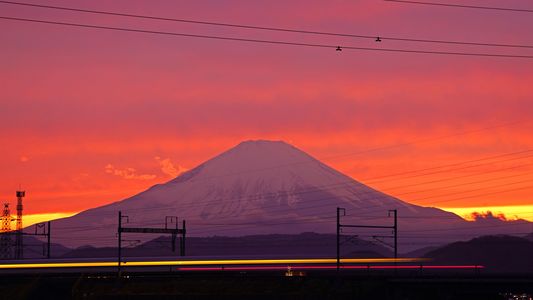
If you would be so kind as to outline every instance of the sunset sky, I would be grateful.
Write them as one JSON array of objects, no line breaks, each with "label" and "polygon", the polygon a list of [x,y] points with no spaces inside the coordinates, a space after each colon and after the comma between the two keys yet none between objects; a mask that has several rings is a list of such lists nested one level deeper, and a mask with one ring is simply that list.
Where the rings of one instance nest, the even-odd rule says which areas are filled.
[{"label": "sunset sky", "polygon": [[[246,139],[268,139],[286,141],[361,182],[415,204],[452,209],[462,215],[488,210],[533,220],[533,59],[395,53],[261,44],[110,31],[5,20],[0,20],[0,200],[15,205],[15,192],[20,184],[27,193],[25,212],[38,220],[70,214],[128,197],[157,183],[163,183]],[[206,21],[390,37],[533,45],[533,14],[525,13],[411,5],[374,0],[342,1],[119,1],[32,1],[41,4]],[[508,48],[410,43],[395,41],[302,35],[118,17],[0,4],[0,16],[14,17],[172,32],[360,47],[529,55],[533,55],[533,48]],[[485,5],[533,8],[530,2],[484,1]],[[424,172],[412,171],[435,168]]]}]

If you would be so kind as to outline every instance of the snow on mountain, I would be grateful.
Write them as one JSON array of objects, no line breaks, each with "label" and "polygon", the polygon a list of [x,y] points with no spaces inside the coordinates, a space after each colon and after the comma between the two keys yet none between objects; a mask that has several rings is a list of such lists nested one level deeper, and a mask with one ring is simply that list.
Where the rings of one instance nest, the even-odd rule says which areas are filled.
[{"label": "snow on mountain", "polygon": [[[431,229],[450,233],[450,228],[456,228],[467,237],[474,236],[476,232],[469,223],[454,214],[437,209],[409,204],[364,185],[322,163],[304,152],[283,141],[246,141],[165,183],[154,186],[145,191],[124,200],[82,212],[74,216],[53,222],[55,241],[70,247],[85,245],[115,245],[116,239],[118,210],[129,217],[129,222],[124,226],[164,226],[165,216],[178,216],[180,220],[186,219],[188,234],[198,236],[211,236],[216,235],[235,236],[253,234],[316,232],[323,233],[335,233],[336,206],[346,208],[347,216],[343,218],[343,222],[353,223],[392,224],[392,219],[387,217],[387,210],[398,209],[400,232],[406,232]],[[442,232],[438,232],[438,240],[430,236],[414,247],[422,247],[434,243],[444,243]],[[411,240],[404,239],[406,248],[412,249]],[[376,232],[356,231],[357,234],[376,234]]]}]

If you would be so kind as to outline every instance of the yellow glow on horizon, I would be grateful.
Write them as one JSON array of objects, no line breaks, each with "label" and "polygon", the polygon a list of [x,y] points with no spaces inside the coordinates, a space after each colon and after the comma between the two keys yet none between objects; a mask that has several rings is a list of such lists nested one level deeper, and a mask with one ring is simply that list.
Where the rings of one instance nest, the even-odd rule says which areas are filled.
[{"label": "yellow glow on horizon", "polygon": [[[178,266],[211,265],[232,265],[257,264],[261,265],[268,264],[331,264],[337,263],[335,258],[325,258],[323,259],[258,259],[236,260],[182,260],[160,261],[133,261],[129,262],[125,261],[121,263],[121,266],[129,267],[142,266]],[[116,262],[66,262],[64,263],[27,263],[5,264],[0,264],[0,269],[40,268],[58,268],[81,267],[114,267],[119,264]],[[364,259],[346,258],[339,261],[342,263],[393,263],[398,262],[402,263],[428,261],[428,259],[420,258],[390,258]]]},{"label": "yellow glow on horizon", "polygon": [[533,205],[515,205],[513,206],[495,206],[473,207],[447,208],[441,207],[441,209],[454,213],[458,215],[467,220],[473,220],[472,213],[476,212],[479,213],[485,213],[489,211],[495,216],[502,214],[509,220],[523,219],[533,222]]},{"label": "yellow glow on horizon", "polygon": [[57,213],[50,213],[34,214],[24,215],[23,218],[23,226],[26,227],[30,226],[34,224],[53,220],[62,218],[69,217],[76,214],[78,212],[61,212]]}]

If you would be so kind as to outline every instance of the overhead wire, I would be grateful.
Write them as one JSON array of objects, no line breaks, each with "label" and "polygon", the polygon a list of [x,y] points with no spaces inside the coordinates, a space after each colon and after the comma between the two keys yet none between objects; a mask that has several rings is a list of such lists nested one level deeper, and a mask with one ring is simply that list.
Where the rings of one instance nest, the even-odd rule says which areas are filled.
[{"label": "overhead wire", "polygon": [[[280,220],[269,220],[265,222],[255,222],[254,221],[255,225],[246,227],[252,228],[260,226],[271,225],[283,225],[305,223],[311,223],[332,222],[334,221],[328,221],[325,219],[333,217],[318,216],[317,219],[303,220],[299,220],[292,222],[286,222],[284,218]],[[217,227],[224,226],[229,226],[252,225],[250,224],[233,224],[229,223],[209,224],[205,224],[199,223],[196,225],[202,225],[204,232],[208,232],[212,229],[206,229],[205,225]],[[503,191],[498,191],[490,193],[486,193],[470,196],[455,198],[453,200],[465,199],[475,197],[477,197],[489,194],[495,194],[505,192],[514,191],[512,190],[505,190]],[[426,218],[433,219],[443,219],[448,217],[443,216],[421,217],[423,216],[416,217],[418,216],[404,216],[403,219],[418,218],[422,219]],[[300,210],[304,209],[322,207],[326,207],[328,206],[333,207],[334,205],[328,203],[324,205],[324,204],[301,208]],[[387,216],[374,216],[370,217],[358,216],[368,219],[383,219]],[[146,223],[143,225],[160,225],[165,224],[162,222],[155,222],[151,223]],[[82,229],[99,229],[90,226],[86,226],[73,231],[78,231]],[[358,209],[359,212],[364,211],[369,211],[367,210],[373,206]],[[381,210],[385,209],[380,205],[377,205],[373,208],[380,208]],[[459,217],[449,217],[449,219],[455,219],[459,220]],[[102,226],[98,228],[107,228],[110,226]],[[280,223],[276,221],[284,221]],[[435,201],[438,202],[445,202],[443,201]],[[513,190],[519,190],[518,188]],[[248,215],[254,215],[253,213]],[[528,188],[533,188],[531,187],[525,187]]]},{"label": "overhead wire", "polygon": [[[22,4],[17,2],[7,1],[0,1],[0,2],[4,3],[17,4],[25,5],[27,4]],[[36,6],[46,7],[48,6],[37,5]],[[27,5],[34,6],[33,4],[29,4]],[[53,8],[57,8],[59,7],[55,7]]]},{"label": "overhead wire", "polygon": [[224,27],[247,29],[255,30],[302,34],[311,35],[328,36],[354,38],[367,39],[374,41],[378,38],[382,41],[386,40],[406,42],[446,44],[497,47],[520,48],[533,48],[533,45],[499,43],[477,42],[450,40],[427,39],[400,37],[377,34],[372,35],[366,34],[353,34],[299,29],[279,27],[264,26],[260,26],[244,24],[227,23],[188,19],[164,17],[151,15],[144,15],[128,13],[116,11],[108,11],[49,5],[11,1],[0,1],[0,3],[6,4],[41,8],[77,12],[133,18],[184,23]]},{"label": "overhead wire", "polygon": [[[66,23],[58,22],[54,22],[50,24],[54,24],[66,25],[79,26],[85,26],[85,25]],[[18,20],[31,21],[40,22],[51,23],[48,21],[35,20],[21,19],[16,19]],[[116,29],[118,28],[114,28],[108,27],[110,28],[106,28],[99,26],[94,27],[96,26],[88,25],[92,27],[90,28],[112,29]],[[17,18],[1,17],[0,18],[9,19],[15,19]],[[198,37],[203,37],[212,38],[212,36],[195,36]],[[238,39],[231,38],[229,39],[236,40],[244,40],[239,38]],[[147,32],[150,33],[162,33],[160,32]],[[185,36],[190,36],[192,35],[185,34]],[[388,51],[387,49],[379,49],[382,50]],[[250,41],[258,41],[256,40],[247,40]],[[132,29],[124,29],[129,31]],[[0,1],[1,2],[9,2],[7,1]],[[226,36],[221,38],[226,39]],[[361,48],[353,48],[356,49],[363,49]],[[283,44],[287,44],[284,41]],[[334,46],[328,46],[331,47],[336,47]],[[396,1],[399,2],[403,2],[401,1]],[[177,35],[181,35],[183,34],[179,34]],[[221,37],[217,37],[215,38],[219,38]],[[267,41],[265,42],[269,42],[271,41]],[[397,50],[399,49],[395,49],[395,51]],[[345,48],[347,47],[342,47]],[[405,50],[400,50],[403,51]],[[409,51],[411,50],[406,50]]]},{"label": "overhead wire", "polygon": [[[511,190],[507,190],[490,193],[481,194],[479,195],[474,195],[477,197],[489,194],[494,194],[507,192],[512,191],[519,190],[527,188],[533,188],[533,186],[529,186],[529,187],[515,189]],[[466,196],[468,197],[463,197],[453,199],[456,200],[463,199],[472,198],[472,196]],[[439,219],[438,215],[431,218],[434,219]],[[314,206],[314,208],[323,206],[325,205],[317,205],[319,206]],[[385,209],[380,205],[374,207],[380,207],[381,209]],[[331,206],[333,205],[329,204],[325,206],[329,206]],[[295,224],[299,223],[296,220]],[[521,224],[522,226],[526,226],[527,225]],[[439,202],[445,202],[443,201],[436,201]],[[381,219],[385,218],[385,216],[381,218]],[[206,230],[207,233],[210,230]],[[258,227],[256,226],[250,226],[253,227]],[[288,225],[286,224],[281,224],[284,225]],[[471,227],[466,227],[469,228],[473,228]],[[370,208],[372,207],[368,207],[366,208]],[[456,219],[460,219],[459,217]],[[502,226],[504,225],[506,224],[502,224]],[[301,208],[304,209],[306,208]],[[361,210],[360,208],[359,211]]]},{"label": "overhead wire", "polygon": [[[479,159],[469,160],[426,168],[407,171],[362,179],[364,181],[372,183],[372,180],[384,178],[394,177],[431,170],[435,170],[448,167],[457,166],[473,162],[484,161],[504,157],[530,153],[533,152],[533,148],[524,150],[485,157]],[[405,143],[376,148],[345,154],[326,157],[321,159],[334,158],[344,156],[354,155],[401,146],[408,145],[462,135],[474,133],[495,128],[505,127],[518,124],[528,123],[529,121],[523,120],[491,126],[469,131],[433,138],[412,141]],[[346,181],[314,187],[309,191],[307,189],[296,191],[280,191],[273,193],[262,194],[249,196],[234,197],[225,200],[240,200],[245,199],[249,200],[258,199],[261,197],[278,197],[280,193],[301,194],[311,192],[321,192],[325,189],[334,185],[342,186],[355,182],[351,179]],[[162,210],[166,210],[170,208],[176,208],[171,205],[169,206],[160,206],[152,208],[133,209],[129,209],[123,212]],[[498,161],[500,162],[526,158],[533,156],[533,154],[521,157]],[[517,168],[522,166],[513,166],[515,167],[501,169],[490,171],[482,171],[488,173],[495,171],[500,171]],[[454,171],[456,169],[449,169],[431,173],[432,174]],[[393,188],[399,188],[417,185],[418,184],[399,186]],[[107,213],[101,212],[98,214],[116,214],[116,211]],[[466,177],[473,176],[469,174],[464,176],[455,176],[454,178]],[[306,163],[310,161],[302,161],[293,164]],[[437,181],[446,181],[451,179],[443,179]],[[419,174],[414,177],[422,175],[428,174]],[[481,166],[481,165],[470,166],[472,167]],[[262,170],[251,170],[254,172]],[[487,164],[492,164],[492,161]],[[228,175],[235,175],[233,174],[225,174]],[[316,162],[316,160],[311,161]],[[435,183],[433,182],[426,183]]]},{"label": "overhead wire", "polygon": [[[214,227],[231,226],[251,226],[252,227],[268,225],[281,225],[305,223],[324,223],[333,222],[336,216],[332,215],[327,216],[321,216],[318,218],[307,218],[289,221],[285,218],[270,219],[266,221],[252,221],[232,223],[216,222],[195,222],[194,225],[201,226],[210,226]],[[87,225],[81,226],[61,228],[61,232],[75,232],[89,230],[96,230],[110,227],[110,225],[104,225],[96,226]],[[458,219],[457,217],[447,216],[403,216],[399,215],[398,220],[407,219]],[[362,220],[374,220],[391,218],[385,214],[381,215],[355,215],[347,213],[345,217],[356,217]],[[140,225],[145,226],[158,225],[162,226],[165,222],[141,222]],[[533,211],[523,212],[525,211],[512,211],[507,214],[521,213],[523,215],[533,215]],[[125,227],[132,226],[126,224],[123,226]]]},{"label": "overhead wire", "polygon": [[477,9],[488,10],[492,10],[503,11],[514,12],[533,13],[533,9],[527,9],[507,7],[482,6],[476,5],[458,4],[442,2],[417,1],[405,0],[385,0],[383,1],[410,4],[424,5],[435,6],[447,7],[464,8]]},{"label": "overhead wire", "polygon": [[[525,154],[533,152],[533,148],[525,150],[484,157],[477,159],[469,160],[448,164],[396,173],[362,179],[361,181],[373,183],[386,181],[394,179],[381,180],[377,181],[375,179],[380,179],[393,177],[397,177],[402,175],[413,174],[409,176],[403,176],[401,179],[411,178],[437,174],[461,170],[500,163],[524,159],[533,157],[533,154],[517,157],[512,156]],[[315,187],[296,191],[282,190],[276,192],[256,194],[248,196],[225,198],[220,198],[216,201],[227,200],[255,200],[267,198],[275,198],[281,196],[279,194],[294,195],[317,192],[322,192],[332,187],[340,186],[341,188],[345,185],[354,183],[354,180],[349,180],[330,184],[322,185]],[[483,170],[481,174],[485,174],[494,172],[510,170],[530,165],[528,164],[521,164],[521,165],[502,168],[494,170]],[[461,176],[455,176],[452,178],[432,181],[426,183],[432,183],[451,180],[459,178],[474,176],[480,174],[469,174]],[[195,201],[193,206],[214,203],[211,201]],[[417,184],[396,186],[393,189],[407,187],[424,184],[422,183],[415,183]],[[472,165],[462,166],[466,164],[480,161],[487,161],[489,162]],[[417,173],[432,170],[437,170],[429,173],[415,174]],[[458,166],[463,167],[440,170],[439,169],[448,168]],[[512,157],[493,161],[489,161],[499,158],[508,157]],[[156,209],[166,209],[165,208],[153,208]]]},{"label": "overhead wire", "polygon": [[[257,222],[223,223],[206,223],[198,222],[194,224],[203,226],[201,231],[193,230],[194,234],[222,231],[226,231],[230,227],[237,228],[232,230],[239,230],[245,228],[254,228],[267,225],[271,226],[292,225],[307,223],[333,223],[335,216],[322,216],[317,219],[309,218],[305,220],[296,220],[290,221],[284,218],[270,220]],[[444,219],[449,217],[443,216],[433,216],[429,217],[419,216],[400,216],[399,219]],[[360,215],[365,219],[386,219],[387,215],[379,216]],[[161,221],[160,222],[146,223],[143,225],[162,225]],[[495,226],[491,225],[488,227],[494,227],[505,226],[509,224],[500,224]],[[466,229],[474,229],[479,227],[473,226],[463,227]],[[523,226],[527,226],[527,224],[515,224],[514,226],[518,225]],[[94,229],[93,227],[87,226],[88,229]],[[451,219],[459,219],[458,217],[454,218],[448,218]],[[110,226],[101,226],[107,228]],[[453,227],[457,229],[462,227]],[[79,230],[84,228],[77,228]],[[531,215],[533,212],[529,212]]]},{"label": "overhead wire", "polygon": [[523,59],[533,59],[533,55],[525,55],[503,54],[479,52],[466,52],[444,51],[421,50],[393,48],[380,48],[366,47],[346,46],[338,44],[324,44],[297,42],[285,40],[263,39],[257,39],[228,36],[194,34],[190,33],[161,31],[143,29],[118,27],[77,23],[44,20],[36,19],[5,16],[0,16],[0,19],[16,21],[66,26],[82,28],[99,29],[115,31],[138,33],[160,35],[184,37],[217,40],[275,45],[294,46],[313,48],[331,49],[339,51],[346,50],[357,50],[373,52],[403,53],[406,54],[422,54],[445,55],[472,57],[512,58]]},{"label": "overhead wire", "polygon": [[[400,143],[379,147],[372,148],[359,151],[334,155],[319,157],[320,160],[330,160],[350,156],[365,154],[373,152],[391,149],[406,146],[423,143],[431,142],[448,138],[477,133],[488,130],[516,125],[518,124],[531,123],[530,119],[495,125],[457,133],[434,137],[409,141],[404,143]],[[204,181],[221,177],[232,176],[275,169],[282,167],[312,163],[316,163],[317,159],[308,159],[274,166],[266,168],[254,169],[237,172],[227,173],[220,175],[215,175],[199,179],[195,178],[189,179],[192,181]],[[362,179],[365,180],[371,180],[383,177],[388,177],[407,174],[404,171],[396,174],[388,174],[384,176]],[[525,152],[532,152],[533,149],[522,150]],[[428,170],[430,169],[439,168],[439,166],[427,168]],[[407,172],[417,172],[420,170],[415,170]],[[479,160],[486,160],[483,158]],[[507,154],[503,154],[504,157]]]},{"label": "overhead wire", "polygon": [[[313,193],[322,193],[333,189],[342,188],[353,183],[353,181],[346,181],[348,182],[336,183],[329,185],[324,185],[317,187],[295,191],[280,191],[276,193],[270,193],[256,194],[249,196],[222,198],[204,201],[199,200],[194,202],[181,204],[179,209],[188,209],[218,203],[219,201],[232,200],[244,200],[251,201],[256,200],[275,199],[281,196],[292,196]],[[457,176],[426,182],[419,182],[412,184],[394,186],[390,189],[402,189],[406,187],[418,186],[420,185],[446,181],[468,177],[515,169],[531,165],[532,164],[523,164],[515,166],[501,168],[493,170],[484,170],[478,173]],[[417,174],[410,177],[417,177],[449,172],[498,163],[528,158],[533,156],[533,155],[518,157],[513,157],[485,163],[444,170],[438,172],[434,172],[422,174]],[[139,211],[160,210],[165,210],[173,206],[168,206],[138,209]],[[360,197],[369,194],[381,193],[370,188],[369,190],[356,193]],[[306,203],[338,198],[334,195],[330,197],[313,199],[306,200]],[[426,189],[424,192],[457,186],[455,184],[433,189]],[[511,153],[508,154],[486,157],[492,159],[498,157],[502,157],[511,155]],[[263,208],[274,208],[280,206],[277,204],[263,206]],[[465,163],[458,163],[450,164],[447,166],[457,166]],[[405,194],[409,194],[413,192],[394,194],[395,197]],[[465,185],[479,183],[479,181],[468,183],[461,183]],[[481,159],[467,161],[470,162],[482,161]],[[129,209],[122,212],[130,212],[135,210]],[[520,151],[515,154],[521,154],[526,152]],[[429,170],[429,168],[424,168],[423,171]],[[492,182],[493,179],[485,179]],[[501,178],[494,178],[494,180],[501,179]],[[109,212],[115,215],[116,212]],[[439,166],[438,168],[443,168],[443,166]],[[410,170],[408,173],[413,174]],[[519,176],[527,175],[526,173]],[[404,179],[409,177],[404,177]]]},{"label": "overhead wire", "polygon": [[[201,231],[195,230],[193,234],[198,234],[211,233],[215,232],[220,231],[226,232],[236,230],[242,230],[244,227],[239,227],[227,228],[229,224],[221,224],[219,225],[215,225],[208,229],[200,230]],[[498,227],[519,226],[526,226],[529,224],[513,223],[505,223],[503,224],[496,224],[484,226],[453,227],[453,229],[466,230],[470,229],[474,231],[481,228],[494,228]],[[115,241],[117,238],[107,237],[103,237],[97,238],[91,237],[85,238],[76,238],[76,240],[88,240],[92,241],[96,240],[103,241]],[[302,221],[284,221],[286,222],[269,223],[269,225],[273,226],[296,225],[302,223]],[[247,225],[246,228],[254,228],[263,224],[251,223],[249,224],[230,224],[233,225]],[[447,234],[447,238],[450,239],[462,235],[468,237],[468,234],[457,234],[453,233],[452,235]],[[450,230],[449,228],[447,229],[437,229],[423,230],[423,232],[444,231]],[[310,221],[303,221],[303,223],[309,222],[320,223],[324,223],[329,221],[324,220],[319,222],[308,220]],[[405,232],[416,232],[418,231],[409,230]],[[410,243],[401,243],[403,245]],[[218,228],[216,227],[223,227],[224,228]],[[413,238],[410,235],[409,238]],[[430,237],[424,237],[427,238],[432,238]]]},{"label": "overhead wire", "polygon": [[4,1],[6,3],[10,1]]}]

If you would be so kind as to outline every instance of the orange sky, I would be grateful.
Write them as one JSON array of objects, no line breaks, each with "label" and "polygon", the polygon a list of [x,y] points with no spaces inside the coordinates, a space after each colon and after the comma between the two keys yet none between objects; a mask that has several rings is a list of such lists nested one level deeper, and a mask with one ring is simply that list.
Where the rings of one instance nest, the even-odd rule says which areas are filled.
[{"label": "orange sky", "polygon": [[[533,60],[381,53],[274,46],[144,35],[21,23],[1,20],[0,125],[0,200],[14,202],[14,192],[20,184],[27,190],[26,209],[27,214],[72,213],[121,199],[157,183],[161,183],[246,139],[266,139],[285,140],[358,180],[412,203],[455,209],[469,207],[477,211],[483,208],[500,207],[511,216],[517,210],[523,218],[532,218],[533,153],[511,154],[533,148],[533,103]],[[386,36],[533,44],[529,29],[533,27],[533,20],[526,14],[409,6],[367,0],[363,1],[271,1],[265,3],[208,1],[199,3],[124,1],[50,1],[56,5],[214,21]],[[376,47],[375,42],[247,31],[79,14],[13,6],[2,4],[2,15],[160,30]],[[474,47],[422,46],[384,40],[379,46],[419,49],[509,53],[533,55],[533,49],[510,50]],[[508,156],[472,163],[417,176],[377,177],[502,155]],[[359,152],[391,145],[404,145],[363,153]],[[508,5],[521,6],[523,2],[510,0]]]}]

